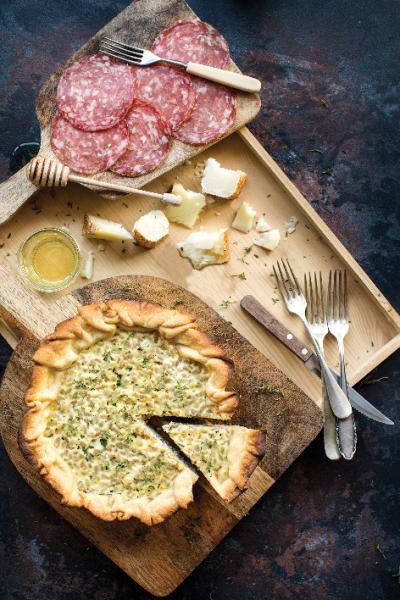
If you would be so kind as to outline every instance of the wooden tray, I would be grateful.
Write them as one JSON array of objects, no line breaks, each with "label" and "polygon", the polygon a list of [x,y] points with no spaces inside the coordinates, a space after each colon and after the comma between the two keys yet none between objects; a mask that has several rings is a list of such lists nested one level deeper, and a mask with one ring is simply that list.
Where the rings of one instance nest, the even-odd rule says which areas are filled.
[{"label": "wooden tray", "polygon": [[[200,225],[207,229],[230,225],[235,210],[242,200],[246,200],[283,232],[285,222],[294,214],[300,219],[297,229],[271,254],[255,246],[247,253],[255,232],[246,235],[231,229],[231,260],[227,264],[194,271],[189,262],[179,257],[174,244],[188,235],[187,229],[172,225],[170,237],[154,250],[148,251],[122,243],[104,244],[105,251],[98,250],[98,242],[81,239],[80,232],[83,212],[90,211],[118,221],[129,227],[140,214],[156,206],[157,202],[131,196],[114,201],[100,197],[90,190],[77,186],[38,193],[34,204],[25,206],[17,216],[0,229],[0,240],[6,243],[0,251],[0,331],[14,348],[25,337],[14,354],[5,375],[2,391],[1,428],[7,451],[21,473],[40,495],[142,586],[156,595],[167,595],[181,582],[273,483],[313,438],[321,425],[320,401],[320,383],[299,360],[240,309],[238,301],[247,293],[253,294],[303,341],[307,341],[299,321],[289,316],[279,300],[271,273],[272,262],[289,255],[298,271],[347,267],[349,274],[350,309],[352,324],[346,342],[349,380],[353,385],[400,346],[400,318],[356,262],[248,130],[243,129],[202,154],[198,161],[212,155],[224,165],[245,170],[249,177],[240,199],[230,202],[215,202],[206,209]],[[196,501],[188,511],[180,511],[168,522],[151,530],[133,521],[128,523],[101,524],[87,513],[62,507],[56,496],[21,457],[17,444],[17,430],[22,408],[22,397],[28,381],[29,357],[38,338],[47,334],[60,319],[73,314],[79,302],[96,300],[116,291],[108,282],[89,286],[88,290],[54,296],[41,295],[28,288],[18,275],[15,256],[16,249],[32,230],[49,224],[69,227],[85,250],[95,250],[95,280],[118,275],[147,275],[165,278],[193,292],[228,320],[239,333],[289,376],[316,404],[311,404],[291,387],[287,388],[289,409],[282,409],[255,396],[245,401],[245,417],[267,427],[270,443],[267,457],[252,479],[249,491],[231,505],[223,506],[205,485],[197,486]],[[180,298],[199,313],[205,328],[217,334],[222,345],[238,334],[227,325],[228,337],[222,335],[221,322],[212,311],[183,291],[159,284],[153,297],[134,278],[120,283],[121,293],[143,296],[166,304]],[[195,161],[182,165],[149,185],[151,189],[165,190],[178,179],[189,188],[198,189],[199,181],[194,174]],[[328,359],[332,365],[338,364],[335,346],[330,340],[327,345]],[[270,366],[265,368],[266,381],[272,381],[276,373]],[[245,272],[245,280],[234,276]],[[254,353],[243,340],[243,347]],[[75,289],[82,285],[82,281],[76,281]]]},{"label": "wooden tray", "polygon": [[[41,139],[40,156],[55,158],[50,146],[50,124],[56,112],[55,98],[58,82],[64,70],[73,62],[84,55],[97,53],[100,38],[107,36],[143,48],[149,47],[158,33],[170,24],[180,19],[192,19],[197,17],[184,0],[136,0],[98,32],[49,78],[40,91],[36,101],[36,112],[41,130]],[[165,161],[156,169],[150,173],[134,178],[122,177],[109,171],[90,176],[101,181],[117,183],[139,188],[188,159],[198,154],[211,145],[195,146],[189,145],[174,139],[171,148]],[[38,190],[26,177],[25,169],[21,170],[0,185],[0,223],[4,222],[29,198]],[[260,99],[258,94],[249,94],[237,92],[237,111],[233,128],[226,135],[248,123],[255,117],[260,108]],[[117,194],[106,190],[103,195],[116,198]],[[232,60],[229,66],[230,70],[240,71]]]}]

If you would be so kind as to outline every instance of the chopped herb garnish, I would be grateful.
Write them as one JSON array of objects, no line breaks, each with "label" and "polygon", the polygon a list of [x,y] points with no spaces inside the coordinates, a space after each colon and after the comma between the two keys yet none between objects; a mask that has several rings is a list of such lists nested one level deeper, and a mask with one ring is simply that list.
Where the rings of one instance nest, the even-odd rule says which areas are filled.
[{"label": "chopped herb garnish", "polygon": [[102,448],[106,448],[107,444],[107,439],[105,438],[100,438],[100,444],[104,447]]},{"label": "chopped herb garnish", "polygon": [[178,297],[174,299],[171,305],[172,307],[173,308],[174,308],[179,305],[183,303],[183,299],[180,297]]},{"label": "chopped herb garnish", "polygon": [[331,176],[333,173],[333,167],[329,167],[325,169],[321,172],[321,173],[325,175]]},{"label": "chopped herb garnish", "polygon": [[242,272],[238,274],[234,274],[230,276],[233,278],[237,277],[238,279],[245,280],[247,279],[245,274],[246,273]]},{"label": "chopped herb garnish", "polygon": [[308,150],[308,152],[317,153],[322,155],[323,153],[324,155],[324,151],[322,149],[318,148],[312,148]]},{"label": "chopped herb garnish", "polygon": [[229,298],[225,300],[222,301],[219,306],[220,308],[225,309],[234,304],[238,301],[234,300],[232,300],[230,295]]}]

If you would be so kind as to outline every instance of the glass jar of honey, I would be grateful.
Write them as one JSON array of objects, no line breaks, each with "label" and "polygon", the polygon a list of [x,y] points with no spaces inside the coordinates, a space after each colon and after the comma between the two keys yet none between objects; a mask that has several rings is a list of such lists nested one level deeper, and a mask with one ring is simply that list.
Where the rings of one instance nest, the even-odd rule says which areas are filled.
[{"label": "glass jar of honey", "polygon": [[79,246],[72,236],[64,228],[48,227],[32,233],[22,245],[18,253],[18,262],[21,271],[35,289],[47,293],[60,291],[72,283],[79,273],[81,260]]}]

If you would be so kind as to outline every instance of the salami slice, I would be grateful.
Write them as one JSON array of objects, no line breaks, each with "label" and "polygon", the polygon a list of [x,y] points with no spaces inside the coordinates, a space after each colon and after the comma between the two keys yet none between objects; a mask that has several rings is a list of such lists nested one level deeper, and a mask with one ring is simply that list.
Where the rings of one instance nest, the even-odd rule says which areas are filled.
[{"label": "salami slice", "polygon": [[160,32],[153,43],[152,51],[162,57],[175,59],[185,62],[195,62],[221,68],[226,67],[229,61],[229,48],[227,42],[219,32],[212,26],[198,19],[196,20],[180,20]]},{"label": "salami slice", "polygon": [[196,98],[196,93],[190,76],[183,69],[179,69],[163,65],[134,68],[133,72],[134,78],[134,88],[135,98],[150,104],[155,107],[172,130],[178,128],[190,115],[193,109]]},{"label": "salami slice", "polygon": [[96,54],[89,56],[85,56],[71,65],[64,73],[59,81],[56,100],[59,111],[74,127],[87,131],[96,131],[106,129],[115,125],[127,114],[134,98],[132,71],[129,66],[102,54]]},{"label": "salami slice", "polygon": [[52,122],[51,131],[51,145],[54,152],[62,163],[81,173],[92,174],[108,170],[127,149],[129,140],[127,124],[124,120],[113,127],[103,131],[91,132],[84,131],[74,128],[59,112]]},{"label": "salami slice", "polygon": [[170,129],[160,115],[157,110],[150,105],[139,101],[135,101],[126,118],[129,134],[129,143],[128,148],[124,155],[112,166],[111,170],[118,174],[131,177],[142,175],[155,169],[166,157],[170,147]]},{"label": "salami slice", "polygon": [[176,138],[183,142],[194,145],[208,144],[222,137],[233,125],[236,113],[236,107],[235,94],[225,87],[200,79],[196,82],[197,96],[196,104],[191,116],[174,134]]}]

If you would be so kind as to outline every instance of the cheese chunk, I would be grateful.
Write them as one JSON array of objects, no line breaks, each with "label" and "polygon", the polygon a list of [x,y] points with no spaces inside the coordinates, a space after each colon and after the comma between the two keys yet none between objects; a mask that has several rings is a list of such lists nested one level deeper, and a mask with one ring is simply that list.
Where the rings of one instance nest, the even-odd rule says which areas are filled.
[{"label": "cheese chunk", "polygon": [[175,222],[189,228],[192,228],[196,222],[201,211],[206,203],[204,194],[185,189],[181,184],[175,183],[171,192],[181,198],[181,204],[178,206],[169,206],[166,210],[166,215],[170,222]]},{"label": "cheese chunk", "polygon": [[265,217],[261,217],[257,220],[256,225],[256,231],[260,233],[263,233],[271,230],[272,228],[270,224],[263,218]]},{"label": "cheese chunk", "polygon": [[215,232],[198,231],[191,234],[182,242],[178,243],[177,247],[182,257],[189,258],[192,264],[195,269],[201,269],[209,265],[226,263],[229,259],[229,234],[225,228]]},{"label": "cheese chunk", "polygon": [[81,269],[80,274],[82,278],[90,280],[93,276],[94,266],[94,253],[91,251],[89,251],[86,256]]},{"label": "cheese chunk", "polygon": [[140,245],[147,248],[153,248],[155,245],[169,234],[169,221],[161,210],[153,210],[139,218],[134,224],[132,233],[136,242]]},{"label": "cheese chunk", "polygon": [[264,248],[271,251],[275,249],[278,245],[280,241],[280,233],[278,229],[272,229],[272,230],[262,233],[258,238],[254,240],[254,244]]},{"label": "cheese chunk", "polygon": [[203,194],[208,194],[228,199],[233,199],[238,197],[246,181],[247,177],[246,173],[240,170],[236,171],[229,169],[223,168],[218,161],[213,158],[209,158],[207,161],[201,182],[201,186]]},{"label": "cheese chunk", "polygon": [[119,223],[88,214],[85,213],[82,231],[82,235],[91,238],[110,240],[133,240],[132,236],[128,230],[127,230]]},{"label": "cheese chunk", "polygon": [[256,212],[247,202],[243,202],[241,206],[240,206],[232,223],[232,227],[236,229],[245,233],[248,233],[252,227],[256,213]]}]

